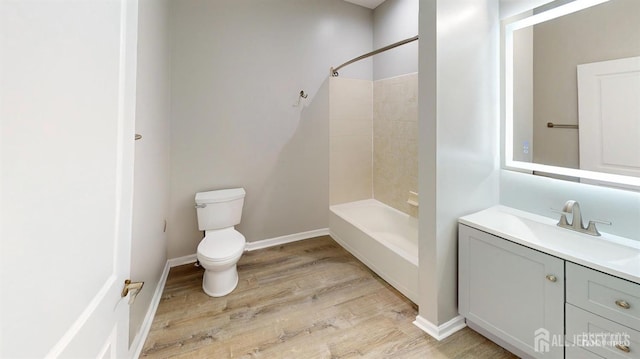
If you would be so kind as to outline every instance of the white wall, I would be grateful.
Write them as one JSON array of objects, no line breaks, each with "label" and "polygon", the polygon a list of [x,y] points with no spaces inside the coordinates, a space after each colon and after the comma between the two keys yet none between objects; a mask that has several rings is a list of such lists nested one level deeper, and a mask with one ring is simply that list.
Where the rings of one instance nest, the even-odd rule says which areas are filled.
[{"label": "white wall", "polygon": [[[373,48],[377,49],[407,38],[413,37],[418,34],[418,20],[419,0],[387,0],[375,8],[373,15]],[[412,42],[374,56],[373,59],[373,79],[376,80],[417,72],[418,70],[418,42]]]},{"label": "white wall", "polygon": [[420,268],[420,291],[419,316],[434,325],[439,326],[457,316],[457,218],[498,203],[499,145],[499,68],[498,64],[499,42],[498,0],[420,0],[419,140],[419,187],[421,196],[419,252]]},{"label": "white wall", "polygon": [[170,92],[168,14],[169,0],[139,0],[138,21],[138,48],[136,112],[136,133],[141,134],[143,138],[135,142],[135,164],[133,220],[131,251],[131,278],[135,281],[145,281],[145,286],[131,306],[130,319],[130,341],[134,340],[140,329],[150,304],[166,262],[167,240],[164,230],[164,222],[168,215],[169,181],[169,136]]},{"label": "white wall", "polygon": [[511,16],[516,15],[521,13],[554,1],[555,0],[499,0],[499,9],[501,20]]},{"label": "white wall", "polygon": [[640,193],[559,180],[505,170],[501,172],[500,203],[509,206],[553,218],[560,218],[551,209],[560,209],[568,199],[577,200],[580,204],[585,224],[588,220],[597,219],[611,221],[612,226],[598,224],[599,231],[606,232],[640,241]]},{"label": "white wall", "polygon": [[[241,186],[247,190],[242,222],[238,227],[249,242],[328,227],[328,123],[306,118],[300,107],[294,107],[301,89],[310,94],[307,103],[312,103],[319,88],[328,76],[329,68],[372,50],[372,11],[340,0],[273,0],[263,1],[235,0],[213,1],[184,0],[171,2],[172,34],[171,188],[168,256],[172,258],[195,253],[202,234],[198,231],[194,207],[194,194],[199,191]],[[371,80],[371,61],[363,61],[340,70],[341,76]]]}]

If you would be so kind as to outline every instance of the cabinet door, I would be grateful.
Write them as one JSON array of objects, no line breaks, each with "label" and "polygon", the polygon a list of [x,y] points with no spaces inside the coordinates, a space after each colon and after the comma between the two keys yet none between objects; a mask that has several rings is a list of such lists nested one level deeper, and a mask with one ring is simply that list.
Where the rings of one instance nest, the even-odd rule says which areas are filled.
[{"label": "cabinet door", "polygon": [[562,345],[564,313],[564,261],[560,259],[514,243],[461,224],[459,230],[459,310],[470,325],[519,355],[541,358],[563,358],[564,350]]}]

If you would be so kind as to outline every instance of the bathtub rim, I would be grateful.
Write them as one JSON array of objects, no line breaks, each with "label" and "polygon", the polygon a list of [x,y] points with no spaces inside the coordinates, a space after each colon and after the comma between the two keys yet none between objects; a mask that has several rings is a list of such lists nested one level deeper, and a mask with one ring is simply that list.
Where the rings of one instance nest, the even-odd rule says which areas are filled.
[{"label": "bathtub rim", "polygon": [[[401,211],[375,199],[371,198],[368,199],[332,205],[329,208],[331,213],[333,213],[373,239],[385,246],[404,259],[419,268],[419,259],[418,252],[419,248],[417,218],[411,216]],[[342,212],[340,207],[349,208],[365,207],[366,206],[384,207],[384,210],[389,210],[402,217],[404,217],[416,222],[416,237],[414,242],[411,238],[406,240],[415,245],[415,255],[389,241],[376,237],[375,233],[364,227],[356,221],[354,221]],[[330,227],[330,232],[333,233],[333,232]]]}]

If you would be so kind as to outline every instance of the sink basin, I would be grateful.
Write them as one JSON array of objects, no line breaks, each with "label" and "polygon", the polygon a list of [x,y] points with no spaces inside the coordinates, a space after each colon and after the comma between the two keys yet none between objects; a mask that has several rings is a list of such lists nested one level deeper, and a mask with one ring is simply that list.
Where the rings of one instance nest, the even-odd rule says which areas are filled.
[{"label": "sink basin", "polygon": [[495,206],[485,210],[460,218],[459,222],[528,247],[539,250],[569,261],[591,267],[616,276],[640,283],[640,242],[606,233],[601,236],[592,236],[556,226],[558,220],[522,211],[504,206]]}]

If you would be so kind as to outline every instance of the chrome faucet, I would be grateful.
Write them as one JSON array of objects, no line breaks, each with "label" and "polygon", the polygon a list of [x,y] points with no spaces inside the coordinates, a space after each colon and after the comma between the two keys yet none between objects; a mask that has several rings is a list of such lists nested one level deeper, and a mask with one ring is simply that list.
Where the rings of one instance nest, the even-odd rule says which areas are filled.
[{"label": "chrome faucet", "polygon": [[[582,216],[579,204],[576,200],[568,200],[564,205],[562,210],[560,219],[557,225],[560,227],[570,229],[579,232],[595,236],[601,236],[600,232],[596,229],[596,223],[611,225],[611,222],[596,220],[590,220],[587,227],[584,227]],[[566,216],[568,214],[572,214],[572,218],[571,223],[569,223]]]}]

